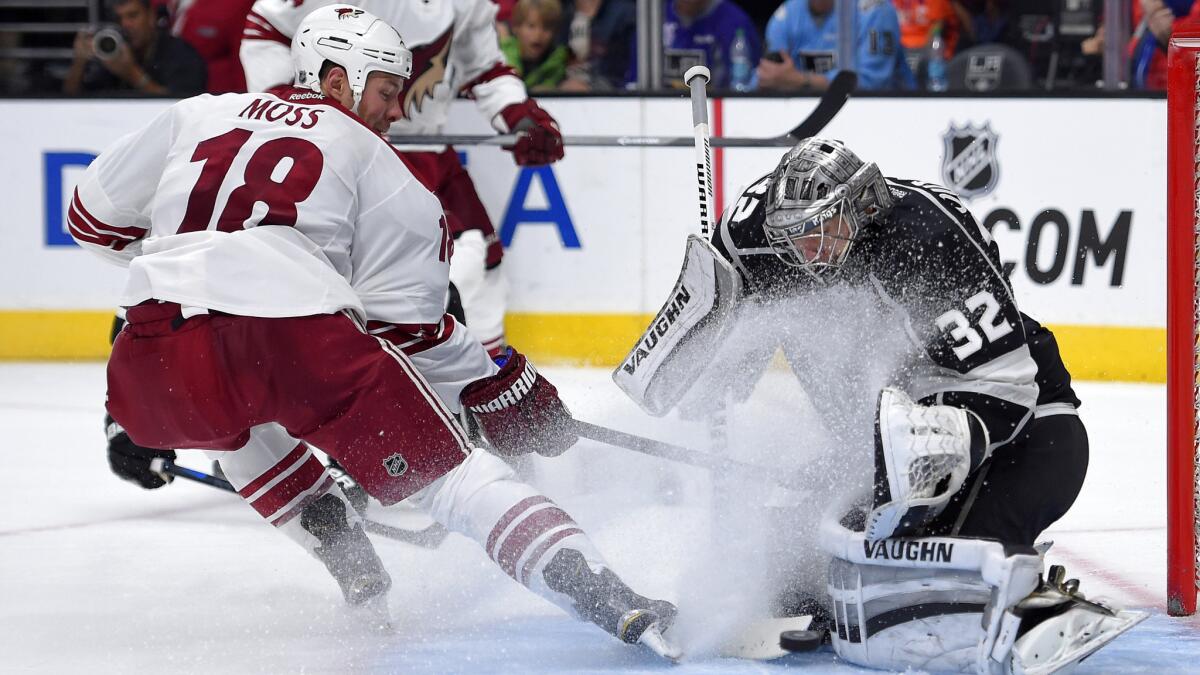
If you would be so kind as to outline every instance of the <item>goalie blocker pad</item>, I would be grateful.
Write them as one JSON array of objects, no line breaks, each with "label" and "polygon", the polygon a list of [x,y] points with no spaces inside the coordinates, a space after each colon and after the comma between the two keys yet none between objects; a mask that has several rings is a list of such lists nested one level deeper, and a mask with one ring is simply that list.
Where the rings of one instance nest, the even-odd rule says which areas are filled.
[{"label": "goalie blocker pad", "polygon": [[667,301],[613,374],[613,382],[647,413],[658,417],[666,414],[679,402],[699,378],[709,363],[711,354],[731,327],[727,319],[741,294],[741,280],[737,273],[709,242],[696,235],[689,235],[681,273]]}]

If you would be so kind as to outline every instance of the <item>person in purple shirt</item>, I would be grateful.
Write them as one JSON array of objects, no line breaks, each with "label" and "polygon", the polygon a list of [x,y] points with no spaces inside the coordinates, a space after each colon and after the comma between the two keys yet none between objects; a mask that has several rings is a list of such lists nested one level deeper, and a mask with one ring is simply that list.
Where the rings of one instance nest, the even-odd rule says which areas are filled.
[{"label": "person in purple shirt", "polygon": [[674,60],[691,64],[697,63],[708,66],[712,75],[712,85],[719,89],[731,89],[734,70],[731,49],[740,30],[748,48],[746,59],[748,69],[745,80],[748,85],[752,71],[762,56],[762,40],[754,23],[740,7],[730,0],[668,0],[665,7],[663,41],[668,64]]}]

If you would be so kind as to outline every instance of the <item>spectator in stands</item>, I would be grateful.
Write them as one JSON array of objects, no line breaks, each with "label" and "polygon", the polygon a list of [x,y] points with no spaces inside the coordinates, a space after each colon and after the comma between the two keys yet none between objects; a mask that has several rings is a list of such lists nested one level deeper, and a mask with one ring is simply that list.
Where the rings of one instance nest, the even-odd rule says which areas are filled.
[{"label": "spectator in stands", "polygon": [[635,0],[564,0],[562,17],[557,42],[568,46],[573,60],[561,89],[568,91],[602,91],[622,88],[632,80],[631,56],[636,39],[637,21]]},{"label": "spectator in stands", "polygon": [[[1167,46],[1171,35],[1178,29],[1200,25],[1200,3],[1193,0],[1135,0],[1132,5],[1133,34],[1128,46],[1130,57],[1130,87],[1140,89],[1165,90],[1167,81]],[[1081,43],[1081,51],[1085,54],[1099,54],[1103,52],[1106,36],[1105,27],[1101,26],[1093,37]]]},{"label": "spectator in stands", "polygon": [[516,4],[516,0],[493,0],[497,7],[496,19],[495,17],[497,33],[500,39],[504,39],[511,36],[510,24],[512,11]]},{"label": "spectator in stands", "polygon": [[1175,30],[1200,24],[1200,3],[1192,0],[1143,0],[1133,3],[1133,17],[1135,28],[1130,46],[1131,86],[1135,88],[1165,90],[1167,81],[1167,48],[1169,40]]},{"label": "spectator in stands", "polygon": [[173,32],[196,50],[207,64],[207,91],[211,93],[246,92],[244,71],[239,58],[239,51],[244,22],[254,0],[195,0],[188,3],[181,3],[173,16]]},{"label": "spectator in stands", "polygon": [[[711,83],[716,89],[733,89],[733,58],[731,48],[740,32],[746,42],[748,63],[751,70],[762,57],[762,42],[755,24],[740,7],[730,0],[668,0],[664,18],[663,44],[669,64],[675,61],[692,65],[700,63],[709,67],[712,76]],[[668,73],[682,83],[682,68],[679,73]],[[750,81],[748,71],[746,82]]]},{"label": "spectator in stands", "polygon": [[965,43],[957,46],[962,47],[997,42],[1008,27],[1010,17],[1005,0],[954,0],[955,9],[959,11],[959,20],[961,31],[960,39]]},{"label": "spectator in stands", "polygon": [[512,9],[509,23],[511,35],[500,39],[501,48],[507,61],[524,81],[530,91],[554,90],[566,77],[569,52],[565,45],[554,42],[562,15],[562,7],[559,0],[519,0]]},{"label": "spectator in stands", "polygon": [[[838,33],[835,0],[785,0],[771,17],[766,30],[766,54],[759,64],[756,72],[759,89],[779,91],[823,90],[839,69],[836,59]],[[916,85],[912,72],[904,60],[899,38],[899,23],[895,7],[888,2],[879,0],[856,2],[856,69],[859,76],[859,87],[863,89],[882,89],[911,88]]]},{"label": "spectator in stands", "polygon": [[929,46],[934,27],[941,23],[943,32],[942,36],[945,43],[945,56],[948,60],[955,52],[960,33],[960,17],[965,16],[966,11],[957,0],[892,0],[898,15],[900,30],[900,41],[905,50],[912,52],[924,50]]},{"label": "spectator in stands", "polygon": [[94,32],[90,30],[79,31],[74,41],[74,59],[64,83],[64,92],[68,94],[105,93],[132,91],[147,95],[189,96],[204,92],[206,83],[206,66],[201,56],[184,41],[174,37],[165,29],[157,27],[150,0],[113,0],[111,7],[117,18],[123,37],[110,57],[103,58],[95,53],[93,46]]}]

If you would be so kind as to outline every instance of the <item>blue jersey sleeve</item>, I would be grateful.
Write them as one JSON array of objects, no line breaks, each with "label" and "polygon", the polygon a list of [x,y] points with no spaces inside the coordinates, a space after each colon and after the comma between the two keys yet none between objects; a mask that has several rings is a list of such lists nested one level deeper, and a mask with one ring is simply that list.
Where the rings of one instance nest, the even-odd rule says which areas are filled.
[{"label": "blue jersey sleeve", "polygon": [[772,15],[767,25],[766,32],[766,51],[791,53],[792,49],[789,23],[787,15],[787,3],[783,3]]},{"label": "blue jersey sleeve", "polygon": [[889,2],[879,0],[868,10],[861,12],[858,18],[858,43],[856,52],[859,87],[867,90],[892,88],[896,86],[897,64],[902,57],[899,36],[899,25],[897,13]]}]

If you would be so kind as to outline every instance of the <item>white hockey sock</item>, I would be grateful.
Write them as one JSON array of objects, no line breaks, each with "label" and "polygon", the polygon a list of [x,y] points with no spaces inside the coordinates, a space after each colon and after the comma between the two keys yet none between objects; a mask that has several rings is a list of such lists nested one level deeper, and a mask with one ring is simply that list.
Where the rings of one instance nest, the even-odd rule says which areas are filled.
[{"label": "white hockey sock", "polygon": [[564,609],[572,612],[573,600],[549,589],[542,576],[542,570],[558,551],[566,547],[580,551],[594,572],[609,566],[583,531],[567,513],[531,486],[518,480],[508,465],[495,456],[476,448],[464,463],[431,485],[417,497],[433,518],[451,530],[466,535],[480,544],[491,559],[512,578]]}]

